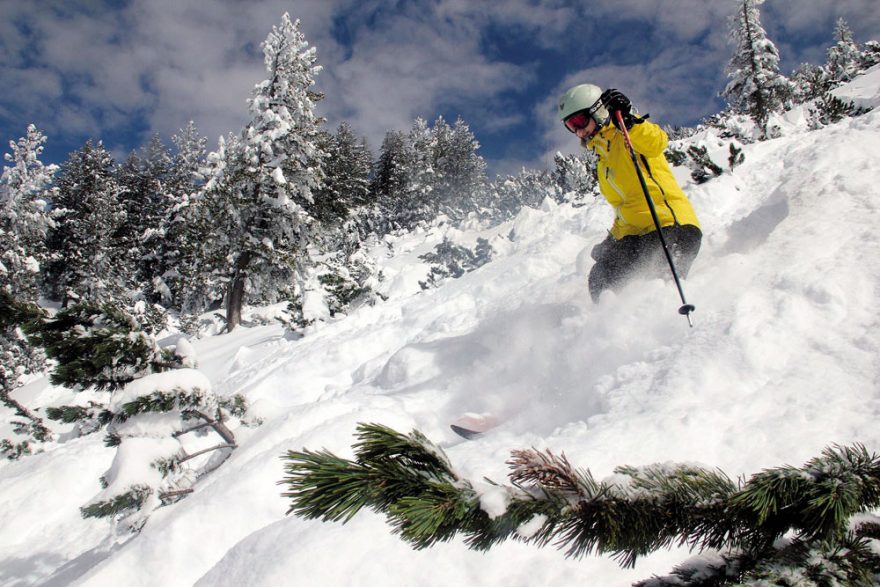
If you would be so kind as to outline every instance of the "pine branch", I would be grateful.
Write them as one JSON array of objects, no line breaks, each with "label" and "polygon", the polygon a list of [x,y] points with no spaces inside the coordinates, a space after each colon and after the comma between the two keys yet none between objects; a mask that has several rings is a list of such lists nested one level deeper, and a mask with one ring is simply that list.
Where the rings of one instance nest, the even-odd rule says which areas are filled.
[{"label": "pine branch", "polygon": [[[17,433],[32,436],[35,441],[42,442],[49,440],[53,437],[51,430],[43,423],[42,419],[33,412],[11,396],[7,390],[5,381],[0,381],[0,402],[13,410],[17,416],[27,419],[27,423],[19,423]],[[0,375],[1,380],[6,378]]]},{"label": "pine branch", "polygon": [[122,405],[120,411],[114,414],[113,420],[118,423],[124,422],[130,418],[139,414],[151,412],[160,413],[166,413],[177,409],[208,421],[215,422],[211,418],[199,412],[197,408],[203,407],[207,400],[208,394],[200,388],[190,388],[176,387],[170,391],[156,391],[136,398]]},{"label": "pine branch", "polygon": [[132,510],[137,510],[142,506],[153,492],[151,488],[139,485],[132,487],[126,492],[107,500],[94,503],[80,508],[81,514],[83,518],[94,517],[102,517],[113,516],[117,514]]},{"label": "pine branch", "polygon": [[367,468],[355,462],[342,459],[326,451],[316,452],[306,450],[301,452],[289,451],[285,457],[287,475],[280,483],[287,484],[290,489],[281,496],[291,498],[291,504],[287,512],[309,519],[319,518],[323,521],[337,521],[348,522],[361,508],[370,505],[371,481]]},{"label": "pine branch", "polygon": [[821,456],[813,459],[800,469],[789,466],[768,470],[753,476],[742,490],[729,501],[732,513],[767,533],[766,539],[781,535],[790,528],[794,528],[809,538],[816,540],[836,540],[846,533],[846,523],[853,514],[877,508],[880,502],[880,457],[870,454],[863,445],[857,444],[851,447],[835,446],[824,450]]},{"label": "pine branch", "polygon": [[[739,580],[757,581],[799,568],[808,576],[856,585],[880,571],[880,559],[867,546],[867,539],[878,532],[877,519],[864,517],[850,529],[848,524],[855,514],[876,508],[880,499],[880,462],[862,446],[829,448],[801,468],[783,467],[758,473],[738,487],[723,472],[683,465],[617,468],[612,480],[597,482],[588,470],[576,470],[564,456],[535,450],[514,450],[510,461],[512,486],[494,486],[505,493],[509,504],[503,514],[492,517],[480,507],[480,495],[472,483],[457,476],[445,454],[417,431],[405,436],[378,424],[359,424],[354,460],[342,459],[328,452],[292,451],[286,454],[285,497],[291,498],[290,513],[326,521],[349,521],[363,506],[385,514],[394,531],[415,548],[424,548],[461,534],[469,548],[483,551],[508,538],[542,546],[552,543],[573,558],[592,553],[612,555],[623,566],[632,566],[639,556],[675,545],[701,551],[724,550],[711,564],[683,565],[668,578],[654,578],[639,585],[726,585]],[[779,547],[781,537],[794,530],[787,546]]]}]

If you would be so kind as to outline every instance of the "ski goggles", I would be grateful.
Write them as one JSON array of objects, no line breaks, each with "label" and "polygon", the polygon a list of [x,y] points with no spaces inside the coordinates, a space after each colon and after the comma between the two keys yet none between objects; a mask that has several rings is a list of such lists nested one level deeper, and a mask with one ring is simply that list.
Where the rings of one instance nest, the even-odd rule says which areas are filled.
[{"label": "ski goggles", "polygon": [[[593,105],[588,108],[576,112],[564,120],[564,124],[570,132],[575,133],[579,130],[586,128],[596,111],[602,106],[601,99],[596,101]],[[599,123],[597,119],[597,127]]]},{"label": "ski goggles", "polygon": [[592,119],[591,112],[590,110],[582,110],[565,119],[564,124],[570,132],[575,133],[578,131],[587,127]]}]

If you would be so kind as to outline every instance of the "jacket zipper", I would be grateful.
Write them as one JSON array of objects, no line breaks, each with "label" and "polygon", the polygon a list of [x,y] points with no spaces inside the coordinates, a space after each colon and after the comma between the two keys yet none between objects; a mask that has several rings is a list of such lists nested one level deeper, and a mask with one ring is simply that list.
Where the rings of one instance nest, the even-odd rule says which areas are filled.
[{"label": "jacket zipper", "polygon": [[645,156],[640,154],[640,156],[649,175],[661,192],[663,196],[663,201],[670,213],[673,218],[675,225],[680,225],[674,211],[671,207],[667,199],[666,193],[662,186],[656,179],[653,174],[647,159]]}]

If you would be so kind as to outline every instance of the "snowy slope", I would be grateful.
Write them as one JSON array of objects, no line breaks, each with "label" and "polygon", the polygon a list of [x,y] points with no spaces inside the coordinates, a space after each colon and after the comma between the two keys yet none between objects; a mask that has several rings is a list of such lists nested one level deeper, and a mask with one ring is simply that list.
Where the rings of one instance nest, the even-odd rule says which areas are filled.
[{"label": "snowy slope", "polygon": [[[608,558],[565,559],[555,550],[508,543],[482,555],[467,550],[459,540],[417,553],[391,534],[381,517],[365,511],[345,526],[285,517],[288,504],[281,496],[282,456],[287,449],[323,448],[348,456],[356,422],[380,422],[404,431],[417,428],[442,445],[463,475],[505,481],[508,450],[532,446],[564,451],[571,462],[607,477],[616,465],[684,461],[720,467],[732,476],[753,474],[764,467],[804,462],[829,444],[860,442],[880,452],[880,332],[876,308],[880,279],[880,171],[880,111],[811,132],[798,125],[798,112],[788,115],[784,138],[746,146],[744,164],[703,185],[685,185],[704,226],[704,248],[683,287],[697,308],[693,330],[677,312],[678,296],[670,281],[637,281],[593,306],[584,289],[591,245],[603,237],[611,215],[602,201],[579,207],[546,202],[540,210],[525,209],[513,222],[482,233],[439,226],[427,232],[389,240],[374,251],[383,269],[387,302],[361,308],[339,321],[316,325],[300,340],[291,340],[276,326],[253,327],[193,342],[202,368],[218,393],[245,393],[265,422],[258,428],[236,430],[241,447],[186,500],[156,511],[137,537],[114,536],[108,521],[82,520],[77,509],[100,490],[97,480],[114,456],[97,435],[60,442],[43,454],[0,466],[0,585],[95,585],[546,585],[564,582],[614,587],[669,570],[689,555],[683,550],[656,553],[624,571]],[[434,290],[419,291],[428,268],[417,259],[445,237],[466,244],[487,237],[497,252],[494,262]],[[505,423],[475,442],[461,441],[447,424],[465,411],[496,413]],[[837,92],[860,100],[860,105],[880,106],[880,68]],[[41,379],[22,392],[47,403],[59,393]],[[693,139],[727,149],[708,133]]]}]

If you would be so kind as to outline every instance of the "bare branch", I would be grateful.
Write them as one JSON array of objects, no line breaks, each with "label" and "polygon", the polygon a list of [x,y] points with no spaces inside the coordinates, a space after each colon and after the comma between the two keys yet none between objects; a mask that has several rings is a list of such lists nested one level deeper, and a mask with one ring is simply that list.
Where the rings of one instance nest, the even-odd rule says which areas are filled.
[{"label": "bare branch", "polygon": [[221,444],[213,447],[207,448],[185,456],[178,462],[182,463],[202,455],[216,450],[225,449],[234,449],[238,446],[234,444]]}]

